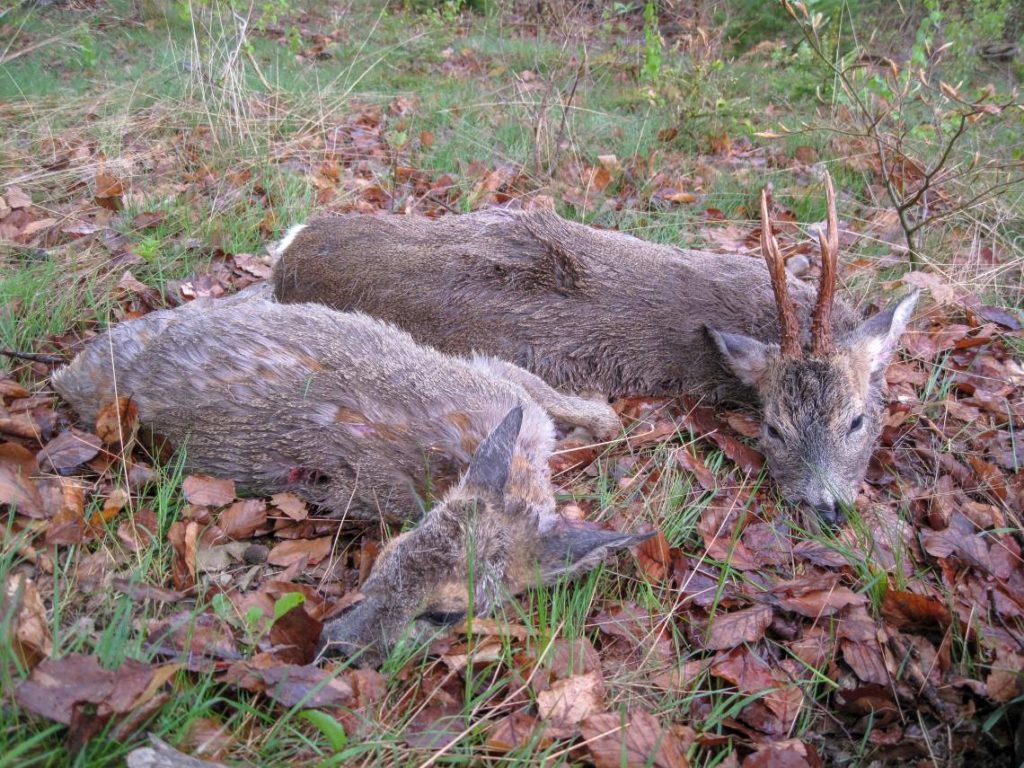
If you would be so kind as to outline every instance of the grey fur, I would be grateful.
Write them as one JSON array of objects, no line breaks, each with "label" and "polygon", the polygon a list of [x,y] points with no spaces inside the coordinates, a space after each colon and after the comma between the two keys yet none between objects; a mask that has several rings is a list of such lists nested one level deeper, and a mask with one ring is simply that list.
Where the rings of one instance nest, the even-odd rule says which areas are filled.
[{"label": "grey fur", "polygon": [[[826,360],[779,361],[777,311],[766,265],[759,259],[687,251],[573,223],[545,211],[522,212],[494,209],[438,219],[358,215],[320,218],[293,232],[285,247],[279,247],[273,279],[276,298],[285,302],[319,302],[339,309],[363,311],[401,326],[418,341],[454,354],[482,351],[527,368],[554,386],[570,391],[649,395],[691,393],[717,400],[760,405],[767,416],[800,426],[783,447],[765,438],[761,443],[775,478],[788,498],[813,504],[828,520],[839,517],[838,505],[855,497],[881,424],[882,376],[861,377],[852,363],[876,370],[887,362],[910,313],[903,312],[882,331],[893,342],[865,359],[862,330],[856,313],[839,300],[832,310],[838,349]],[[795,397],[787,379],[794,365],[814,376],[829,371],[813,402]],[[815,289],[791,277],[788,285],[807,339]],[[864,407],[868,428],[855,436],[835,426],[849,411]],[[906,298],[902,307],[912,309],[916,298]],[[729,356],[729,346],[745,354]]]},{"label": "grey fur", "polygon": [[[369,645],[364,661],[375,661],[423,611],[465,610],[471,602],[479,614],[532,583],[538,567],[546,579],[573,570],[551,562],[543,537],[567,524],[556,511],[548,466],[554,432],[550,417],[516,379],[524,380],[545,402],[556,405],[561,417],[608,437],[616,418],[609,407],[559,393],[501,360],[455,358],[416,344],[407,333],[360,313],[341,313],[319,305],[279,305],[255,289],[228,299],[195,302],[114,326],[52,377],[53,386],[88,423],[115,395],[130,396],[137,405],[141,423],[185,449],[188,469],[234,479],[247,489],[264,493],[290,491],[336,515],[358,520],[405,520],[420,517],[421,498],[430,493],[440,499],[415,528],[387,544],[363,589],[367,600],[325,627],[323,642],[331,649]],[[478,570],[472,602],[466,588],[473,568]],[[613,548],[627,546],[634,539],[620,536]]]}]

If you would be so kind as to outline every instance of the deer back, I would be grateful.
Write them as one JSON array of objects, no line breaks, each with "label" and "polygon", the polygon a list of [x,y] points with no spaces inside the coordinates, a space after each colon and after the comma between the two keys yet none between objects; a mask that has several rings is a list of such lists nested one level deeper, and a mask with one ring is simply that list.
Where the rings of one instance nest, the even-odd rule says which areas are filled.
[{"label": "deer back", "polygon": [[289,490],[340,515],[364,519],[417,517],[422,499],[438,495],[453,482],[488,432],[512,406],[524,407],[524,428],[517,446],[521,464],[530,470],[521,490],[547,509],[553,508],[546,467],[554,436],[550,419],[519,386],[490,374],[485,367],[418,345],[404,332],[362,314],[335,312],[320,305],[286,306],[255,298],[211,307],[186,305],[120,324],[98,338],[67,367],[53,376],[54,387],[90,423],[98,408],[118,395],[131,397],[137,405],[142,423],[184,450],[189,469],[235,479],[246,488],[267,493]]},{"label": "deer back", "polygon": [[[292,236],[280,251],[272,280],[278,300],[323,303],[339,309],[363,311],[401,326],[419,341],[459,355],[475,350],[497,355],[532,370],[553,385],[576,391],[601,391],[611,395],[701,393],[752,403],[756,395],[737,381],[705,334],[705,325],[766,340],[778,338],[779,328],[769,276],[764,263],[756,259],[705,253],[649,243],[623,233],[598,230],[565,220],[550,212],[494,210],[430,220],[412,217],[332,216],[317,218]],[[814,290],[793,278],[790,289],[802,316],[808,317],[814,302]],[[840,305],[836,321],[851,324],[853,314]]]}]

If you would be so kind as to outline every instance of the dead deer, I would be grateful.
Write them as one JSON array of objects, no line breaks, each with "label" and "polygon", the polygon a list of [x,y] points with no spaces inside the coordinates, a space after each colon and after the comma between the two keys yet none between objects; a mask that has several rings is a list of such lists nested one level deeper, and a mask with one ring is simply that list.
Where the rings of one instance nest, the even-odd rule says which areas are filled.
[{"label": "dead deer", "polygon": [[546,211],[489,210],[436,220],[360,215],[322,217],[291,229],[275,249],[274,294],[282,302],[318,302],[343,310],[359,310],[399,325],[418,341],[458,355],[477,350],[528,368],[552,385],[568,391],[650,395],[698,394],[712,400],[761,406],[760,447],[784,496],[811,505],[827,523],[840,523],[857,494],[882,423],[885,370],[918,300],[915,292],[862,323],[848,304],[835,301],[839,236],[834,190],[827,180],[828,228],[819,236],[823,267],[818,291],[786,274],[762,196],[762,250],[765,261],[679,249],[573,223]]},{"label": "dead deer", "polygon": [[[102,335],[52,378],[53,386],[89,423],[103,404],[124,395],[136,402],[141,423],[183,449],[188,469],[230,478],[264,495],[288,490],[335,515],[353,519],[420,520],[419,525],[388,543],[363,588],[364,600],[324,628],[322,643],[327,653],[367,647],[362,663],[376,663],[409,624],[415,636],[431,623],[453,622],[470,610],[482,615],[505,597],[541,581],[593,567],[608,553],[645,539],[568,522],[557,513],[547,460],[553,450],[554,426],[544,407],[605,437],[619,427],[611,407],[558,393],[531,374],[507,363],[482,357],[462,360],[416,344],[407,333],[362,314],[337,312],[319,305],[280,305],[253,292],[228,299],[197,302],[117,325]],[[432,492],[440,500],[421,515],[421,500]]]}]

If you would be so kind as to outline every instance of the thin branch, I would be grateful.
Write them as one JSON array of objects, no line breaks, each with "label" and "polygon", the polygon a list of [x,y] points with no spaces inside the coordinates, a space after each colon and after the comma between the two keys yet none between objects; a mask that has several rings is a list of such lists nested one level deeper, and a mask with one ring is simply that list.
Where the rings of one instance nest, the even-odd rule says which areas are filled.
[{"label": "thin branch", "polygon": [[569,107],[573,100],[584,69],[587,61],[587,55],[585,47],[583,55],[576,70],[573,82],[567,98],[562,104],[562,114],[559,128],[554,141],[552,159],[547,170],[547,174],[550,178],[557,168],[558,148],[564,136],[567,125],[567,118]]},{"label": "thin branch", "polygon": [[33,362],[37,362],[51,365],[58,364],[62,364],[67,362],[66,358],[61,356],[48,354],[19,352],[5,349],[0,349],[0,355],[14,359],[18,359]]}]

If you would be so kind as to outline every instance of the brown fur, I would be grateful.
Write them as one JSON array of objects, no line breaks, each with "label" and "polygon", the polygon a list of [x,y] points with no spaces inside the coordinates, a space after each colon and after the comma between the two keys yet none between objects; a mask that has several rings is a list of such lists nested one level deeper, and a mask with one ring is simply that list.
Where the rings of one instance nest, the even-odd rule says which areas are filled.
[{"label": "brown fur", "polygon": [[[433,221],[409,217],[346,216],[320,218],[290,232],[280,246],[273,279],[276,298],[285,302],[320,302],[339,309],[363,311],[399,325],[420,342],[460,355],[474,350],[496,356],[533,371],[553,386],[576,392],[599,391],[610,395],[699,393],[714,399],[761,405],[766,418],[761,444],[774,475],[787,497],[812,504],[829,520],[841,519],[840,503],[852,501],[863,478],[868,454],[881,426],[882,371],[913,309],[914,295],[862,325],[849,307],[839,302],[831,309],[836,347],[825,356],[807,355],[787,366],[780,361],[778,312],[767,268],[761,260],[682,250],[580,225],[543,211],[490,210]],[[811,403],[794,397],[788,379],[793,365],[820,373],[827,368],[829,388]],[[815,290],[790,277],[787,287],[803,331],[799,342],[806,346]],[[867,361],[867,390],[855,391],[849,388],[854,361]],[[858,412],[840,429],[840,419],[864,402],[863,429],[851,429]],[[785,433],[770,420],[803,424],[801,433]]]},{"label": "brown fur", "polygon": [[[353,652],[367,645],[366,662],[376,662],[411,622],[416,635],[422,613],[465,611],[471,602],[466,586],[476,568],[472,608],[480,614],[528,585],[521,574],[539,572],[545,579],[595,565],[606,553],[639,540],[631,536],[570,526],[557,512],[547,463],[553,447],[553,422],[531,393],[557,407],[563,418],[608,436],[618,422],[608,406],[556,393],[529,373],[487,358],[459,359],[416,344],[405,332],[359,313],[340,313],[319,305],[286,306],[264,299],[257,288],[226,300],[196,302],[118,325],[100,337],[52,378],[54,387],[90,423],[98,408],[120,395],[134,399],[141,423],[183,448],[188,469],[232,478],[248,489],[268,494],[289,490],[337,515],[355,519],[422,520],[386,547],[364,588],[366,600],[324,628],[325,648]],[[439,501],[424,516],[415,489],[428,487]],[[550,547],[571,532],[560,553]]]}]

